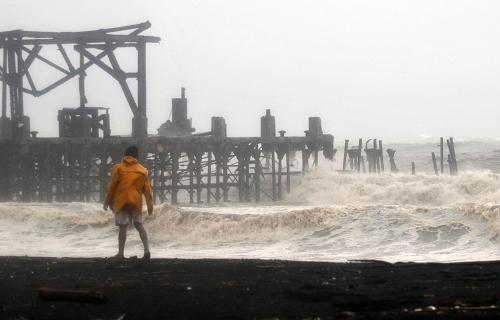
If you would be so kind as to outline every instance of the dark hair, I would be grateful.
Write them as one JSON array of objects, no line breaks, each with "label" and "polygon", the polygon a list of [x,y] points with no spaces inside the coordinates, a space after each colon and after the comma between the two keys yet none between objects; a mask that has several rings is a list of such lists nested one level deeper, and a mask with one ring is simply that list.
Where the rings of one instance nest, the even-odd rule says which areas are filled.
[{"label": "dark hair", "polygon": [[135,146],[128,146],[124,153],[125,156],[131,156],[137,158],[139,158],[139,151],[137,147]]}]

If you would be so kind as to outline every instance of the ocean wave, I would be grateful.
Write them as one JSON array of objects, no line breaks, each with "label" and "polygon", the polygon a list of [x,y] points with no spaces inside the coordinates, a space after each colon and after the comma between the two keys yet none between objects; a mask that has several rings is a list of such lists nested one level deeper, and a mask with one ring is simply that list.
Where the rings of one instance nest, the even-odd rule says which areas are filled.
[{"label": "ocean wave", "polygon": [[482,204],[500,202],[500,175],[486,171],[471,171],[462,173],[458,176],[439,176],[423,174],[419,175],[390,174],[372,175],[344,174],[325,168],[319,168],[305,176],[300,185],[292,192],[288,198],[297,200],[314,205],[393,205],[440,206],[445,206],[470,203]]}]

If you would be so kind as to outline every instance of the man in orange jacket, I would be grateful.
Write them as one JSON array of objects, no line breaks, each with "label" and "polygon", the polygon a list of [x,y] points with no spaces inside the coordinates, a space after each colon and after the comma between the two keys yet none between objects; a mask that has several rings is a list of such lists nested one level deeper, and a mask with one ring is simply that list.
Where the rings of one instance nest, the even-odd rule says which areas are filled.
[{"label": "man in orange jacket", "polygon": [[121,162],[115,165],[112,170],[111,176],[111,180],[106,198],[103,207],[105,211],[110,207],[115,214],[115,222],[119,229],[118,244],[119,250],[115,258],[124,258],[124,250],[129,222],[133,223],[141,238],[144,248],[144,255],[143,259],[150,259],[150,253],[148,241],[148,237],[143,225],[142,204],[142,194],[145,196],[149,215],[153,214],[153,205],[152,190],[147,171],[138,161],[138,148],[134,146],[130,146],[126,150]]}]

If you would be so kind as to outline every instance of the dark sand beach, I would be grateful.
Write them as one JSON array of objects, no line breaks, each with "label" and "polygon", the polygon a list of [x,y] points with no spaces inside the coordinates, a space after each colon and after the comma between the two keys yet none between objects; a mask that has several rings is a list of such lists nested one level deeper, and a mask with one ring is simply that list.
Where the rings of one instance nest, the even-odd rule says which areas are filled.
[{"label": "dark sand beach", "polygon": [[[390,263],[379,262],[333,263],[254,260],[196,260],[154,259],[145,263],[138,259],[115,261],[97,258],[93,259],[2,257],[0,261],[1,278],[0,295],[0,319],[204,319],[208,318],[231,319],[366,319],[371,318],[398,319],[402,318],[481,319],[500,317],[500,262],[482,262],[443,264]],[[104,295],[106,301],[77,302],[57,301],[65,298],[46,299],[39,296],[41,288],[61,290],[75,290],[80,293],[89,291]]]}]

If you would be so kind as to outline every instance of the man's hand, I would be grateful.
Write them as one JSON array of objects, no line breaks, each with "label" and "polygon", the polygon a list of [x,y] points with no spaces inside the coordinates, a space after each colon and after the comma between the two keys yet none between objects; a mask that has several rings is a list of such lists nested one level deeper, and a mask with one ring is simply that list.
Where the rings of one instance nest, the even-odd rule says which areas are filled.
[{"label": "man's hand", "polygon": [[107,211],[109,207],[109,205],[108,204],[104,204],[103,207],[104,210]]},{"label": "man's hand", "polygon": [[148,208],[148,215],[152,215],[153,213],[153,208]]}]

